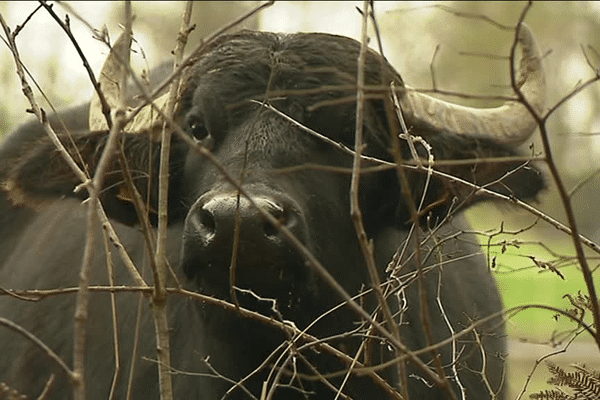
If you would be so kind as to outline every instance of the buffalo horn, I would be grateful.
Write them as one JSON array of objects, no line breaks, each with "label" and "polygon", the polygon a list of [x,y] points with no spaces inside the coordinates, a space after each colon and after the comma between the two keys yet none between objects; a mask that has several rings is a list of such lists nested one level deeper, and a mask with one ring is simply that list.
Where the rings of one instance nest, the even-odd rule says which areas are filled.
[{"label": "buffalo horn", "polygon": [[[99,84],[108,104],[111,109],[115,109],[119,104],[121,91],[119,89],[121,60],[120,62],[118,55],[122,54],[125,46],[129,47],[126,34],[122,34],[117,40],[113,46],[103,66],[98,79]],[[130,133],[147,133],[152,134],[154,130],[162,128],[162,120],[151,105],[146,105],[141,109],[129,123],[125,126],[124,131]],[[102,112],[101,103],[98,94],[95,93],[90,105],[89,122],[89,128],[93,131],[107,130],[108,126],[104,115]],[[169,96],[165,94],[154,100],[154,104],[163,110]]]},{"label": "buffalo horn", "polygon": [[[463,106],[454,104],[408,89],[400,102],[406,119],[415,123],[429,126],[436,131],[443,131],[465,136],[481,138],[488,138],[500,143],[515,145],[521,144],[530,137],[537,127],[537,122],[525,105],[515,100],[506,101],[501,107],[483,109]],[[517,82],[524,97],[539,117],[544,112],[545,93],[545,80],[541,62],[541,57],[539,48],[531,30],[524,23],[518,29],[518,40],[522,48],[522,55],[519,68]]]}]

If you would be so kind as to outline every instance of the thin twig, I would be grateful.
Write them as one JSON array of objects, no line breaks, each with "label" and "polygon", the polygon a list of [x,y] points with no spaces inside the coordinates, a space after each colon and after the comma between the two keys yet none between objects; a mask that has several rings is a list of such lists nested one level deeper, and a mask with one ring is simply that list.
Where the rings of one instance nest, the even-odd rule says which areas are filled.
[{"label": "thin twig", "polygon": [[94,184],[76,164],[64,147],[48,123],[45,113],[37,104],[30,87],[27,82],[23,72],[22,66],[14,38],[4,20],[0,14],[0,22],[8,39],[9,45],[15,61],[17,72],[20,78],[24,93],[30,102],[33,111],[43,125],[45,130],[67,163],[88,189],[91,199],[88,210],[88,232],[80,274],[79,282],[80,288],[76,302],[74,346],[73,361],[74,365],[71,377],[75,399],[80,400],[85,399],[84,363],[85,330],[87,319],[87,304],[88,300],[87,291],[88,273],[92,255],[94,224],[96,211],[97,192],[94,188]]},{"label": "thin twig", "polygon": [[[111,311],[112,315],[113,341],[114,351],[115,369],[113,374],[113,378],[108,399],[113,400],[115,397],[115,391],[120,378],[121,362],[121,356],[119,334],[119,324],[116,297],[116,293],[110,293]],[[108,230],[106,228],[105,224],[103,224],[103,242],[105,250],[107,271],[110,286],[116,285],[114,263],[112,257],[112,253],[110,249],[110,242]]]},{"label": "thin twig", "polygon": [[[272,111],[295,126],[303,130],[321,140],[346,153],[355,157],[356,152],[345,145],[341,142],[337,142],[324,135],[317,132],[302,124],[278,109],[269,103],[252,100],[252,102],[258,104]],[[358,156],[363,160],[393,167],[395,165],[390,162],[372,157],[361,154]]]},{"label": "thin twig", "polygon": [[0,23],[2,26],[12,55],[15,62],[16,72],[20,79],[23,92],[31,105],[31,109],[42,125],[44,130],[55,146],[61,156],[81,182],[87,182],[89,179],[85,172],[76,164],[71,156],[59,140],[57,135],[48,122],[45,111],[37,104],[33,92],[26,79],[23,67],[15,41],[15,36],[11,34],[10,29],[0,13]]},{"label": "thin twig", "polygon": [[[170,370],[170,347],[167,311],[167,303],[166,282],[168,271],[166,263],[167,226],[168,220],[168,206],[169,172],[172,130],[168,128],[168,124],[164,122],[162,131],[160,157],[159,179],[158,226],[155,257],[154,262],[156,269],[154,273],[154,289],[152,302],[155,325],[159,366],[159,383],[161,400],[173,400],[172,380]],[[190,24],[193,2],[187,1],[174,51],[174,70],[180,64],[190,31]],[[166,115],[172,115],[179,92],[179,75],[172,82],[169,93],[169,97],[165,111]]]},{"label": "thin twig", "polygon": [[570,346],[575,340],[579,334],[575,334],[569,341],[562,349],[546,354],[540,358],[536,359],[535,363],[527,377],[527,378],[523,386],[516,399],[516,400],[520,400],[526,392],[527,388],[533,377],[533,375],[538,366],[545,360],[559,354],[565,353]]},{"label": "thin twig", "polygon": [[[405,124],[402,110],[399,102],[395,99],[396,94],[393,84],[389,86],[393,101],[388,112],[397,118],[391,126],[400,127],[399,132],[394,132],[391,136],[394,160],[396,164],[396,172],[403,196],[412,222],[407,243],[410,243],[410,236],[414,237],[414,252],[417,268],[417,281],[419,297],[419,305],[421,322],[426,339],[427,346],[432,348],[431,356],[439,379],[438,385],[444,390],[450,399],[456,399],[456,395],[453,390],[443,367],[440,353],[438,348],[434,346],[434,339],[429,312],[429,295],[427,286],[425,282],[425,271],[421,245],[419,222],[422,211],[421,207],[425,198],[430,179],[434,172],[433,167],[433,159],[431,155],[427,161],[428,167],[424,167],[414,146],[414,141],[421,139],[412,135]],[[417,169],[428,174],[422,190],[423,193],[418,208],[414,201],[410,182],[406,173],[400,149],[400,137],[407,142]]]},{"label": "thin twig", "polygon": [[170,85],[174,79],[180,77],[184,70],[194,63],[207,46],[215,40],[219,36],[264,9],[269,7],[274,4],[274,0],[270,0],[260,4],[255,7],[231,22],[223,26],[209,35],[193,50],[191,54],[181,61],[177,68],[150,93],[146,90],[144,86],[139,80],[132,76],[134,82],[139,90],[140,88],[144,101],[130,116],[130,120],[134,118],[136,114],[146,106],[152,103],[152,99],[154,99]]},{"label": "thin twig", "polygon": [[368,42],[367,30],[371,4],[370,0],[363,1],[362,22],[361,45],[358,58],[357,93],[354,151],[353,168],[351,181],[350,196],[351,201],[350,208],[350,213],[369,275],[371,282],[371,286],[377,297],[380,306],[383,312],[386,323],[393,336],[399,341],[400,336],[398,327],[392,316],[389,306],[381,290],[381,285],[374,257],[372,244],[370,244],[365,229],[359,202],[359,193],[361,161],[361,157],[363,146],[364,111],[365,101],[365,67]]},{"label": "thin twig", "polygon": [[[79,285],[80,289],[77,296],[75,318],[74,353],[74,368],[77,379],[74,386],[74,397],[79,400],[86,399],[85,370],[85,362],[86,330],[88,314],[89,292],[88,288],[89,282],[89,272],[95,248],[95,237],[98,220],[98,208],[102,207],[98,197],[99,191],[103,186],[105,176],[110,166],[121,136],[126,117],[124,100],[127,94],[126,89],[127,69],[123,68],[120,75],[121,85],[121,97],[114,115],[114,120],[110,130],[108,139],[94,173],[93,179],[87,188],[89,194],[86,241],[83,260],[80,273]],[[126,61],[127,66],[129,62],[129,52],[131,40],[131,2],[125,2],[126,26],[125,32],[127,43],[122,49],[121,59]]]},{"label": "thin twig", "polygon": [[[459,353],[457,346],[456,332],[446,312],[442,301],[443,273],[443,269],[444,268],[439,268],[436,301],[442,317],[450,333],[450,338],[453,338],[451,346],[452,359],[450,363],[453,373],[453,378],[459,388],[462,400],[466,400],[466,389],[461,380],[457,369]],[[480,347],[485,356],[485,350],[481,344]],[[477,336],[477,331],[473,329],[474,334]],[[440,260],[440,267],[443,261],[444,260]]]},{"label": "thin twig", "polygon": [[51,5],[48,5],[46,1],[40,1],[40,3],[64,31],[72,43],[80,58],[96,93],[99,97],[103,113],[106,119],[109,128],[112,127],[112,120],[110,114],[110,107],[104,94],[101,89],[99,84],[95,77],[93,71],[79,44],[71,32],[68,15],[65,24],[53,10]]},{"label": "thin twig", "polygon": [[11,321],[4,318],[0,316],[0,325],[3,325],[12,330],[18,333],[33,343],[38,347],[56,363],[60,368],[62,370],[72,379],[74,378],[74,373],[58,355],[41,340],[27,330]]},{"label": "thin twig", "polygon": [[[565,187],[554,159],[545,122],[548,117],[556,108],[551,109],[545,116],[540,116],[528,102],[525,98],[519,87],[516,74],[514,70],[514,63],[516,48],[518,41],[518,36],[524,19],[532,4],[530,1],[524,8],[519,19],[511,52],[510,60],[511,72],[511,85],[518,97],[520,102],[526,107],[537,122],[539,127],[542,144],[546,158],[546,162],[561,199],[567,218],[568,224],[571,230],[571,236],[588,293],[590,297],[591,308],[595,329],[594,339],[599,350],[600,350],[600,306],[592,274],[579,237],[579,231],[578,226],[571,203],[571,199]],[[567,96],[554,107],[556,107],[579,92],[582,88],[594,81],[600,80],[600,75],[597,76],[575,90]]]}]

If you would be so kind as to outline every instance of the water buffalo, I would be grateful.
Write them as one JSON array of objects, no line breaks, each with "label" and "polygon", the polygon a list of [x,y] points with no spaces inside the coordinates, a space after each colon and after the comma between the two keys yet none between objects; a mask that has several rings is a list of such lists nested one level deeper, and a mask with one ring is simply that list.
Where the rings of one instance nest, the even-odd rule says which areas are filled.
[{"label": "water buffalo", "polygon": [[[172,271],[169,285],[224,300],[268,317],[259,320],[237,309],[180,295],[170,295],[168,307],[174,394],[176,399],[264,398],[292,398],[330,399],[340,390],[342,398],[366,399],[381,398],[442,399],[465,394],[468,399],[503,398],[505,343],[500,295],[478,246],[459,211],[479,200],[491,198],[463,183],[470,182],[518,199],[534,198],[544,185],[540,173],[527,163],[510,157],[537,127],[530,111],[543,111],[544,83],[539,52],[529,29],[521,25],[518,36],[522,49],[518,84],[531,109],[514,100],[494,109],[476,109],[450,104],[410,90],[386,60],[369,49],[364,66],[367,89],[363,109],[363,159],[358,198],[366,236],[367,249],[371,249],[390,315],[386,317],[377,297],[351,214],[351,178],[357,107],[356,88],[360,43],[345,37],[319,33],[282,34],[247,31],[222,36],[206,47],[184,74],[173,119],[184,132],[173,136],[170,158],[167,258]],[[79,181],[37,123],[29,123],[11,134],[0,147],[0,179],[4,191],[0,198],[0,285],[5,289],[46,289],[76,287],[86,239],[87,204]],[[87,326],[86,371],[88,398],[107,398],[115,375],[115,398],[151,399],[159,397],[155,334],[149,300],[138,292],[122,290],[116,296],[117,332],[113,332],[110,296],[105,290],[91,293]],[[54,373],[49,398],[70,398],[72,390],[68,377],[45,352],[16,330],[1,327],[0,380],[21,394],[38,395]],[[75,295],[71,292],[32,301],[6,294],[0,298],[0,316],[32,332],[68,363],[72,360]],[[151,282],[144,237],[132,199],[133,186],[125,184],[125,168],[116,156],[107,172],[100,198],[125,248],[147,282]],[[155,221],[160,143],[153,134],[156,120],[149,118],[123,133],[121,145],[137,190],[147,202],[151,221]],[[75,161],[92,174],[107,140],[105,124],[92,101],[89,126],[86,106],[60,114],[68,126],[55,123]],[[108,285],[107,256],[100,232],[91,255],[90,285]],[[116,285],[137,285],[112,246]],[[359,313],[326,277],[319,265],[367,312]],[[401,131],[390,88],[396,93],[410,136]],[[414,162],[413,154],[436,161],[434,175]],[[115,78],[104,72],[100,82],[106,88]],[[320,341],[294,335],[294,326]],[[113,334],[118,335],[119,349],[114,348]],[[364,314],[379,322],[375,327]],[[66,128],[74,137],[66,140]]]}]

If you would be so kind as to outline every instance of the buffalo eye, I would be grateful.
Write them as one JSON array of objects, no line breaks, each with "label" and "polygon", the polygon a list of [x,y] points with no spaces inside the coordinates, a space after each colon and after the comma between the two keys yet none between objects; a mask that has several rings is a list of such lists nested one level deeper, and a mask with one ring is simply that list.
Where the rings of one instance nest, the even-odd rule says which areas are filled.
[{"label": "buffalo eye", "polygon": [[195,141],[200,142],[205,142],[209,140],[211,136],[209,130],[201,119],[195,116],[187,118],[186,124],[186,131]]},{"label": "buffalo eye", "polygon": [[193,138],[199,141],[203,141],[204,140],[210,135],[207,128],[206,129],[205,125],[200,122],[193,122],[189,127],[190,133]]}]

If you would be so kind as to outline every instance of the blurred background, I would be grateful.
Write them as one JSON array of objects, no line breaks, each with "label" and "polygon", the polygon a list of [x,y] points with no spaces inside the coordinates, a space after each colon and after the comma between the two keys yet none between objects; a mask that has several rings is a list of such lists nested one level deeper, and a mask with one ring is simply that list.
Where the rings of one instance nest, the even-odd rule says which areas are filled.
[{"label": "blurred background", "polygon": [[[412,87],[436,89],[472,94],[472,99],[448,98],[454,102],[487,107],[499,104],[476,96],[510,95],[509,54],[514,34],[509,28],[515,27],[527,2],[375,2],[375,9],[385,55]],[[576,262],[571,238],[525,211],[487,203],[469,211],[469,216],[483,243],[496,273],[507,307],[529,304],[547,304],[564,309],[573,307],[563,295],[586,293]],[[600,238],[600,84],[596,81],[554,111],[547,121],[553,155],[565,185],[571,192],[571,199],[581,234],[599,243]],[[526,14],[525,21],[534,31],[543,53],[548,88],[547,105],[551,108],[580,85],[597,76],[600,63],[600,2],[535,2]],[[91,98],[92,90],[81,62],[65,34],[43,9],[31,14],[39,5],[35,2],[0,2],[0,13],[13,30],[27,22],[16,39],[23,62],[51,104],[58,109],[79,104]],[[361,29],[360,2],[286,2],[276,3],[236,27],[286,32],[318,31],[350,36],[358,39]],[[539,357],[566,346],[566,341],[577,327],[547,311],[526,310],[509,320],[512,399],[525,389],[525,380]],[[134,34],[138,43],[134,66],[139,70],[150,68],[169,58],[180,24],[184,3],[171,1],[134,2]],[[122,3],[96,1],[55,4],[54,9],[62,19],[69,12],[71,28],[97,75],[108,52],[106,46],[93,38],[90,29],[79,18],[97,30],[107,29],[113,41],[120,32],[123,10]],[[21,91],[11,54],[5,45],[0,45],[0,139],[28,118],[25,111],[29,106]],[[219,2],[195,2],[193,19],[197,26],[188,43],[191,50],[206,36],[259,4],[255,2]],[[585,362],[600,369],[600,355],[584,334],[563,353],[552,360],[564,363]],[[564,208],[550,179],[548,187],[535,206],[556,220],[566,223]],[[527,394],[543,387],[547,372],[541,366],[534,374],[535,382],[526,388]],[[542,150],[539,139],[534,138],[532,148],[524,146],[525,153],[539,155]],[[599,269],[599,254],[589,251],[589,261],[592,268]],[[540,269],[540,264],[560,269],[564,279],[546,269]],[[371,30],[371,46],[378,46]],[[49,110],[48,103],[39,100],[42,107]],[[596,271],[596,285],[600,282]]]}]

